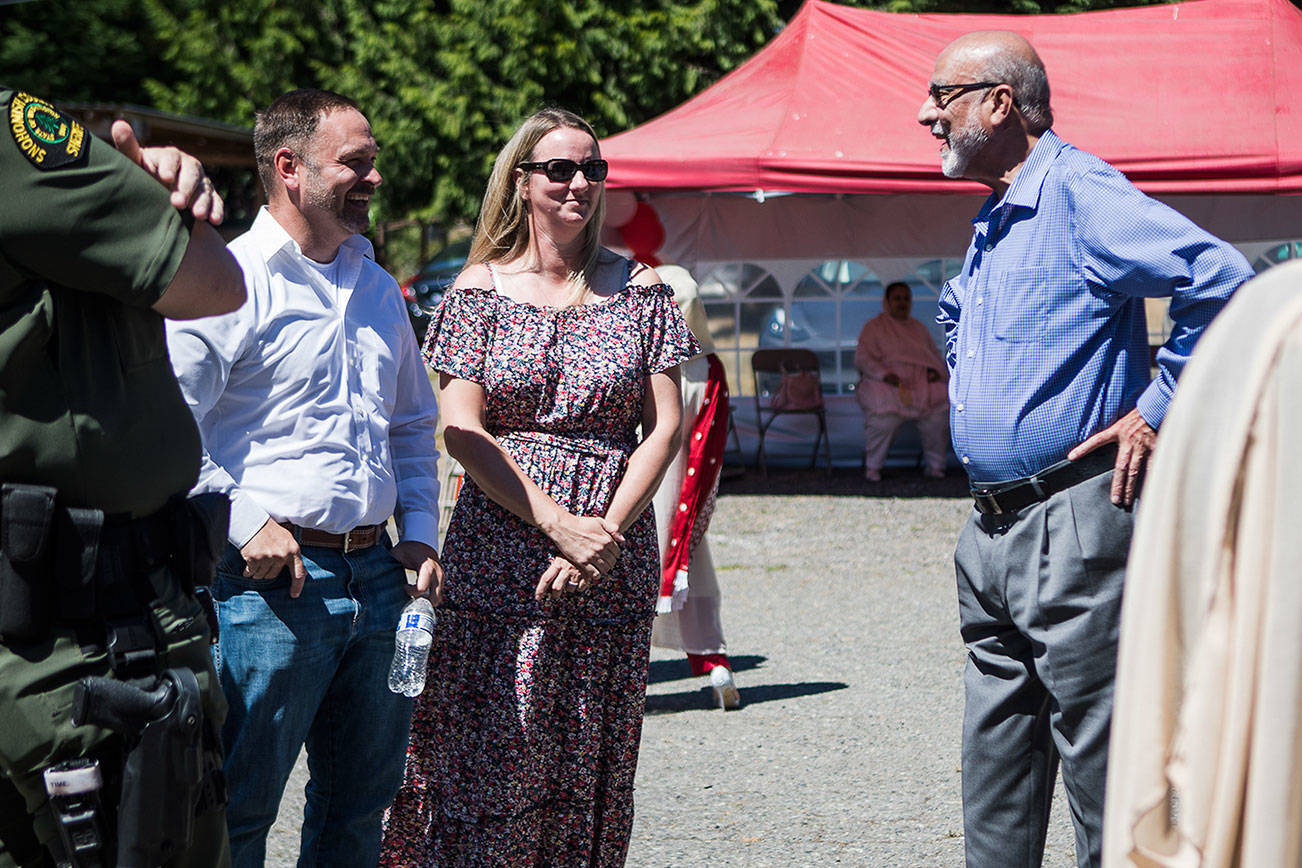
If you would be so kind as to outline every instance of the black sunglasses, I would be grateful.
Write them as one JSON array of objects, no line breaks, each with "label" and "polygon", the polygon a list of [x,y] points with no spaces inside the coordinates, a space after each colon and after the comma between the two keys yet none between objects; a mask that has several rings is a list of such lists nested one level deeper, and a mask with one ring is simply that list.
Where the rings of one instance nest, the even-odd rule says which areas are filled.
[{"label": "black sunglasses", "polygon": [[591,182],[605,181],[608,173],[608,162],[601,159],[587,160],[581,164],[569,159],[556,158],[541,162],[520,162],[518,167],[527,171],[543,170],[550,181],[560,183],[569,183],[577,171],[581,171],[586,179]]},{"label": "black sunglasses", "polygon": [[929,84],[929,95],[939,109],[945,109],[949,103],[961,95],[975,90],[993,88],[1003,83],[986,81],[962,84]]}]

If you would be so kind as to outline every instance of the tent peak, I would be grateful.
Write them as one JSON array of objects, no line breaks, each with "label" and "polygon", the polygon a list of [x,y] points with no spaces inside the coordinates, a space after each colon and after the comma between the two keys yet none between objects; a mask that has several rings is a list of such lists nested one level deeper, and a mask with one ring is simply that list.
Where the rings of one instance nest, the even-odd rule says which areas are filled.
[{"label": "tent peak", "polygon": [[[958,35],[977,29],[1013,29],[1029,38],[1045,62],[1052,89],[1057,132],[1068,141],[1111,162],[1149,192],[1302,192],[1302,115],[1293,108],[1291,96],[1302,91],[1302,14],[1286,0],[1192,0],[1177,4],[1038,16],[894,13],[848,7],[825,0],[806,0],[785,28],[762,49],[710,87],[668,113],[601,142],[610,164],[611,189],[836,193],[948,193],[969,191],[941,174],[936,141],[915,121],[937,53]],[[1235,81],[1235,99],[1210,105],[1208,95]]]}]

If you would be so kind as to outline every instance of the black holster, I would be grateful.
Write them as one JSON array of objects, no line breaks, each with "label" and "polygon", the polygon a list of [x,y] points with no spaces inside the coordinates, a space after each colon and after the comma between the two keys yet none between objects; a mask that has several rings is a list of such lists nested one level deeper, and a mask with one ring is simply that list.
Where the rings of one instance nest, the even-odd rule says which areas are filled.
[{"label": "black holster", "polygon": [[0,639],[15,642],[33,642],[43,637],[53,615],[53,600],[49,590],[50,539],[56,492],[52,487],[0,485]]},{"label": "black holster", "polygon": [[199,685],[193,672],[187,668],[168,669],[151,687],[104,678],[86,678],[79,684],[73,711],[73,722],[78,725],[92,724],[112,729],[123,737],[126,747],[117,812],[117,868],[155,868],[190,846],[207,770],[203,748],[204,720]]},{"label": "black holster", "polygon": [[181,569],[191,589],[210,585],[215,575],[216,567],[223,555],[229,529],[231,505],[227,495],[216,492],[208,492],[184,499],[184,509],[174,512],[179,525],[176,532],[179,555],[185,566]]},{"label": "black holster", "polygon": [[[211,582],[228,530],[229,502],[221,493],[174,499],[156,513],[142,517],[107,517],[100,511],[63,505],[53,488],[9,483],[0,485],[0,642],[17,645],[47,641],[54,627],[74,629],[80,645],[104,648],[114,677],[82,679],[75,703],[73,723],[104,726],[120,734],[126,749],[103,757],[107,768],[122,770],[104,804],[107,812],[116,804],[116,834],[118,868],[155,868],[189,845],[196,815],[226,803],[219,739],[212,724],[204,719],[198,682],[191,669],[162,669],[166,640],[151,609],[159,594],[150,577],[164,565],[186,592]],[[208,604],[209,624],[215,624]]]}]

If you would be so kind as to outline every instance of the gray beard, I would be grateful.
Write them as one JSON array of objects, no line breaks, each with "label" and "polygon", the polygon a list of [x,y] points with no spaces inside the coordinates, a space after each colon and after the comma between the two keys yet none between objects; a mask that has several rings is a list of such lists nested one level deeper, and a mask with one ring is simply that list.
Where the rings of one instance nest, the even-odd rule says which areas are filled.
[{"label": "gray beard", "polygon": [[949,149],[942,157],[941,170],[946,177],[957,179],[964,178],[972,159],[989,141],[989,135],[982,127],[972,125],[948,136]]}]

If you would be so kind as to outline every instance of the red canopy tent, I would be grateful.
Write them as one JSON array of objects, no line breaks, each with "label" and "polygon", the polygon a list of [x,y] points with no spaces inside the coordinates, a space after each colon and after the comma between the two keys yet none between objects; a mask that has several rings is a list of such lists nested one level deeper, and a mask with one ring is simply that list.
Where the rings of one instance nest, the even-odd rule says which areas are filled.
[{"label": "red canopy tent", "polygon": [[[755,56],[694,99],[645,124],[601,142],[610,165],[606,240],[648,261],[677,262],[693,269],[735,394],[750,391],[749,353],[763,346],[790,345],[814,349],[823,361],[825,392],[847,393],[857,379],[851,360],[859,326],[876,311],[882,283],[902,278],[914,286],[915,314],[925,319],[943,281],[960,263],[987,188],[942,177],[938,143],[916,120],[937,54],[956,36],[979,29],[1009,29],[1027,36],[1046,63],[1058,135],[1114,164],[1142,188],[1242,249],[1250,260],[1301,251],[1302,225],[1302,117],[1293,102],[1302,98],[1302,14],[1286,0],[1213,0],[1068,15],[1028,16],[891,14],[808,0],[786,28]],[[833,449],[840,461],[858,460],[860,412],[848,393],[828,396]],[[1164,339],[1164,311],[1158,303],[1150,313],[1150,339]],[[739,401],[736,422],[748,449],[753,423]],[[798,431],[791,438],[794,461],[808,452]]]},{"label": "red canopy tent", "polygon": [[1059,136],[1108,160],[1149,193],[1270,193],[1302,191],[1302,115],[1293,104],[1302,94],[1302,14],[1286,0],[1211,0],[1069,15],[905,15],[849,8],[818,0],[808,0],[787,27],[756,55],[713,86],[665,115],[601,143],[611,166],[609,187],[640,190],[767,191],[888,194],[959,191],[959,186],[940,175],[936,141],[914,122],[937,54],[952,38],[977,29],[1008,29],[1026,36],[1046,62]]}]

